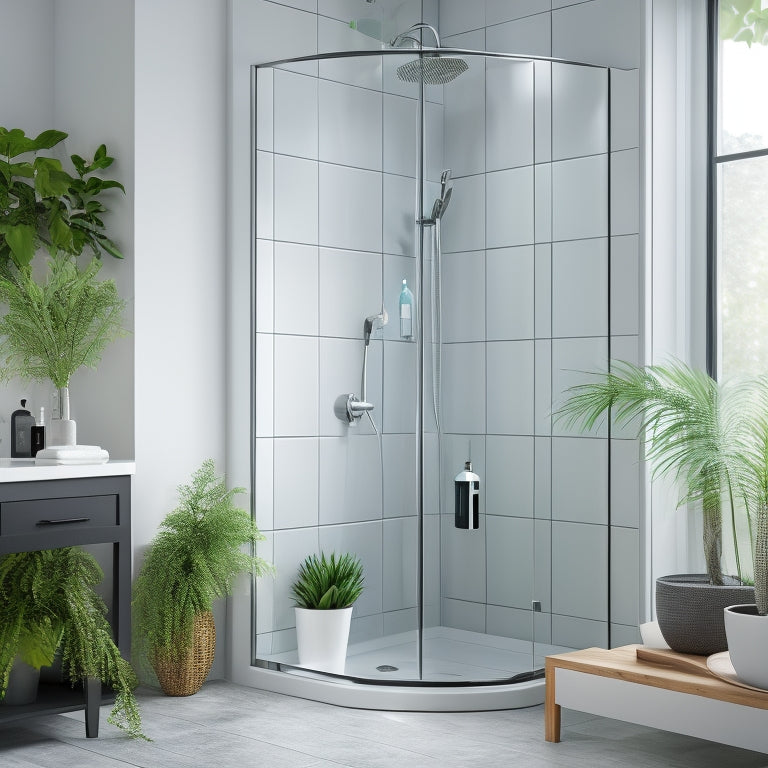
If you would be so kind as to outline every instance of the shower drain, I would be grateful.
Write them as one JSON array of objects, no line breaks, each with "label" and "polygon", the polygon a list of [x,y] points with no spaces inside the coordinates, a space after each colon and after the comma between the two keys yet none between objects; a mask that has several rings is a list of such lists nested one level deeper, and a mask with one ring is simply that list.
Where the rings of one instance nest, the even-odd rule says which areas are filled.
[{"label": "shower drain", "polygon": [[398,668],[394,666],[386,664],[381,665],[376,667],[377,671],[384,672],[389,672],[398,671]]}]

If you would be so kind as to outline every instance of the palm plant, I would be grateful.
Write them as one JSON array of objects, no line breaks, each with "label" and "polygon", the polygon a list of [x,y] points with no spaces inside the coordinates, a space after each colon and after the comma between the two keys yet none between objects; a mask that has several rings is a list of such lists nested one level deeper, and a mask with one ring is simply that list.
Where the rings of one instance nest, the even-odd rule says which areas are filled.
[{"label": "palm plant", "polygon": [[[134,661],[149,661],[151,666],[185,664],[194,645],[195,618],[211,612],[213,601],[231,594],[235,577],[244,572],[257,577],[270,570],[270,566],[253,552],[256,543],[264,539],[248,512],[236,506],[232,498],[245,490],[241,488],[227,489],[224,479],[216,476],[214,462],[208,459],[193,475],[191,484],[179,486],[179,506],[166,516],[152,542],[134,586],[134,638],[133,645]],[[145,663],[140,671],[149,672]],[[208,670],[199,682],[201,686]],[[241,550],[246,544],[250,551]]]},{"label": "palm plant", "polygon": [[755,391],[754,382],[733,382],[722,384],[680,362],[673,362],[668,365],[640,367],[619,361],[609,373],[600,375],[597,381],[575,386],[569,390],[570,397],[554,415],[568,426],[589,429],[609,414],[618,425],[636,421],[656,476],[671,476],[682,488],[680,504],[691,502],[700,503],[703,516],[703,545],[707,571],[712,584],[723,585],[722,558],[723,499],[727,500],[735,548],[737,575],[742,580],[742,569],[736,533],[737,507],[742,504],[751,510],[758,495],[755,425],[768,411]]},{"label": "palm plant", "polygon": [[320,557],[314,554],[307,557],[300,566],[297,577],[291,588],[298,608],[330,610],[350,607],[362,593],[364,580],[362,565],[358,558],[348,553],[337,556],[334,552],[327,559],[325,554],[321,553]]},{"label": "palm plant", "polygon": [[78,548],[68,548],[8,554],[0,558],[0,700],[5,694],[11,667],[16,655],[36,669],[53,664],[57,649],[61,649],[63,675],[74,685],[90,677],[98,678],[116,691],[116,700],[108,721],[126,731],[130,736],[145,738],[141,730],[141,718],[133,690],[139,683],[129,663],[123,659],[112,638],[104,602],[92,589],[104,576],[92,555]]}]

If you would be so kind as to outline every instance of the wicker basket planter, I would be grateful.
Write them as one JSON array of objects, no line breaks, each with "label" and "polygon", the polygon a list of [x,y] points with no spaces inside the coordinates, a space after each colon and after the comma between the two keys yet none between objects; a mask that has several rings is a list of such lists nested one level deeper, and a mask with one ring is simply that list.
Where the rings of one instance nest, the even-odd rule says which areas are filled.
[{"label": "wicker basket planter", "polygon": [[214,658],[216,634],[213,613],[209,611],[196,614],[193,627],[193,645],[181,659],[174,660],[156,655],[152,657],[152,665],[164,693],[170,696],[189,696],[200,690],[210,671]]},{"label": "wicker basket planter", "polygon": [[734,577],[725,577],[728,583],[722,586],[716,586],[709,583],[709,577],[704,574],[678,574],[659,578],[656,582],[656,610],[659,627],[666,642],[673,650],[683,653],[709,655],[727,650],[728,646],[724,622],[724,609],[732,605],[754,602],[754,587],[741,585]]}]

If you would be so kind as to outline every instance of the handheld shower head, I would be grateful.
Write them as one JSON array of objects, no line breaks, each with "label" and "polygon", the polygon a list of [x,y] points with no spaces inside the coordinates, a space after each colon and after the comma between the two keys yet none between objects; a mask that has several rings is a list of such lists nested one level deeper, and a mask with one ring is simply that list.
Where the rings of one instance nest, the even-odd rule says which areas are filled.
[{"label": "handheld shower head", "polygon": [[366,348],[369,344],[371,335],[374,331],[384,327],[388,322],[388,313],[383,305],[381,311],[379,314],[367,317],[364,322],[364,340]]}]

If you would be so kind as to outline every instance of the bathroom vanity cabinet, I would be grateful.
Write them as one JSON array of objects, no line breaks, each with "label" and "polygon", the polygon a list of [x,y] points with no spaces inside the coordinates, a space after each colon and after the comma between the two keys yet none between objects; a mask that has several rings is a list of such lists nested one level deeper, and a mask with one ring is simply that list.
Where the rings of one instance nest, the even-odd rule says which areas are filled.
[{"label": "bathroom vanity cabinet", "polygon": [[[87,466],[35,466],[32,461],[22,462],[2,460],[0,464],[0,555],[11,553],[84,545],[102,544],[111,545],[109,573],[105,573],[105,583],[111,583],[111,594],[105,597],[110,609],[108,615],[118,647],[127,658],[130,650],[131,531],[130,524],[131,475],[136,471],[134,462],[123,461]],[[0,705],[0,724],[27,717],[85,709],[86,737],[98,737],[100,704],[110,700],[111,690],[103,689],[99,680],[73,688],[66,682],[41,682],[36,703],[25,706]]]}]

